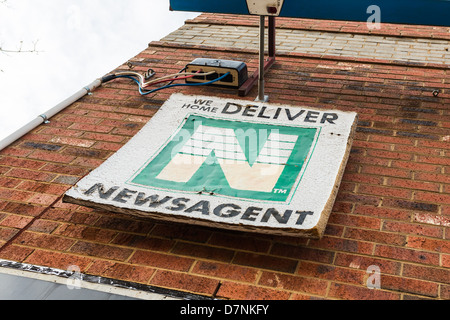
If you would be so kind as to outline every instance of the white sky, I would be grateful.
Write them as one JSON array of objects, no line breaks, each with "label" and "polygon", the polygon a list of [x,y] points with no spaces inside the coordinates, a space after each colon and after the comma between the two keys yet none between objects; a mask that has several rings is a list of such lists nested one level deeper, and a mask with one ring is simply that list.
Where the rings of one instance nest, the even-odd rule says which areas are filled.
[{"label": "white sky", "polygon": [[93,81],[114,69],[146,48],[149,42],[159,39],[182,26],[185,20],[195,17],[196,13],[169,12],[169,0],[7,0],[5,4],[0,3],[0,47],[6,50],[18,50],[22,44],[22,50],[32,50],[36,41],[36,53],[0,53],[0,140],[4,138],[24,125]]}]

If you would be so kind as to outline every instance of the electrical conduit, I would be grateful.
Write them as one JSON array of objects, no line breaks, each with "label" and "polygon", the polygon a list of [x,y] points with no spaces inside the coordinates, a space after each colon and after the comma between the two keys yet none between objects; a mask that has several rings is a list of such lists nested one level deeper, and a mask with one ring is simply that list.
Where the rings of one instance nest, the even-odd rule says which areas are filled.
[{"label": "electrical conduit", "polygon": [[7,137],[0,141],[0,151],[7,147],[17,140],[37,127],[41,124],[46,122],[55,115],[87,94],[99,87],[107,79],[104,78],[96,80],[87,86],[83,88],[71,96],[43,114],[38,116],[38,117],[27,124]]}]

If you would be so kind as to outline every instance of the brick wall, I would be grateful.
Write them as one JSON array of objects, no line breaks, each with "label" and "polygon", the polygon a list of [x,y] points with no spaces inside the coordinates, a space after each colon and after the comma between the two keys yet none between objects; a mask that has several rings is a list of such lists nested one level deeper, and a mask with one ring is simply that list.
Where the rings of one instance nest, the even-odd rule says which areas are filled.
[{"label": "brick wall", "polygon": [[[181,89],[174,88],[143,97],[139,95],[134,84],[127,79],[110,82],[77,102],[0,153],[0,258],[61,269],[77,264],[83,273],[225,299],[450,299],[450,78],[448,65],[386,61],[375,58],[334,57],[296,52],[281,54],[266,78],[266,90],[271,102],[328,109],[351,110],[359,113],[358,129],[341,187],[324,238],[318,240],[250,234],[183,225],[159,223],[63,203],[62,195],[80,179],[102,163],[139,131],[171,94]],[[130,60],[135,70],[143,72],[151,66],[160,76],[177,72],[196,57],[211,57],[246,61],[252,73],[259,64],[254,51],[242,48],[182,45],[175,41],[152,42],[148,48]],[[381,30],[392,35],[406,32],[411,36],[426,37],[434,32],[442,37],[449,35],[440,29],[389,27]],[[217,88],[182,88],[183,93],[236,98],[236,91]],[[369,266],[377,266],[381,272],[381,288],[373,290],[367,287]],[[334,32],[364,30],[359,25],[342,23],[326,27]],[[248,25],[254,22],[217,16],[217,24],[230,23]],[[306,21],[282,20],[282,28],[305,26]],[[210,15],[201,15],[196,21],[212,20]],[[308,29],[321,30],[320,26],[310,22]],[[246,99],[254,100],[256,87]],[[118,70],[129,69],[124,63]],[[435,89],[440,91],[437,97],[432,94]]]}]

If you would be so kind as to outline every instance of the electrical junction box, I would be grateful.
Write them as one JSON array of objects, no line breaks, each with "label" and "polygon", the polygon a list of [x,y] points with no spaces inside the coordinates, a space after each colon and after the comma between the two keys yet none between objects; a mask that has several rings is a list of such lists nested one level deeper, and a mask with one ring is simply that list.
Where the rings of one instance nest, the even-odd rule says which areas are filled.
[{"label": "electrical junction box", "polygon": [[193,61],[186,66],[187,67],[186,72],[189,73],[193,72],[194,73],[201,71],[203,73],[216,72],[206,76],[196,76],[186,79],[186,83],[204,83],[209,82],[221,77],[229,72],[230,74],[221,80],[213,83],[210,85],[233,88],[239,88],[248,78],[248,73],[247,66],[244,62],[225,60],[218,59],[198,58]]}]

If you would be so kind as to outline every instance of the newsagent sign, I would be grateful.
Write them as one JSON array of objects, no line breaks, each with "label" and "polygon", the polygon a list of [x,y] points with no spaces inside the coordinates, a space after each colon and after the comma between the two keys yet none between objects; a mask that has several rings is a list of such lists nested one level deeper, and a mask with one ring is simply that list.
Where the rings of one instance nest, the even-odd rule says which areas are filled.
[{"label": "newsagent sign", "polygon": [[174,94],[140,132],[127,144],[103,164],[66,193],[63,201],[71,203],[154,219],[261,233],[319,238],[323,235],[347,161],[353,138],[357,117],[355,113],[297,107],[210,97]]}]

